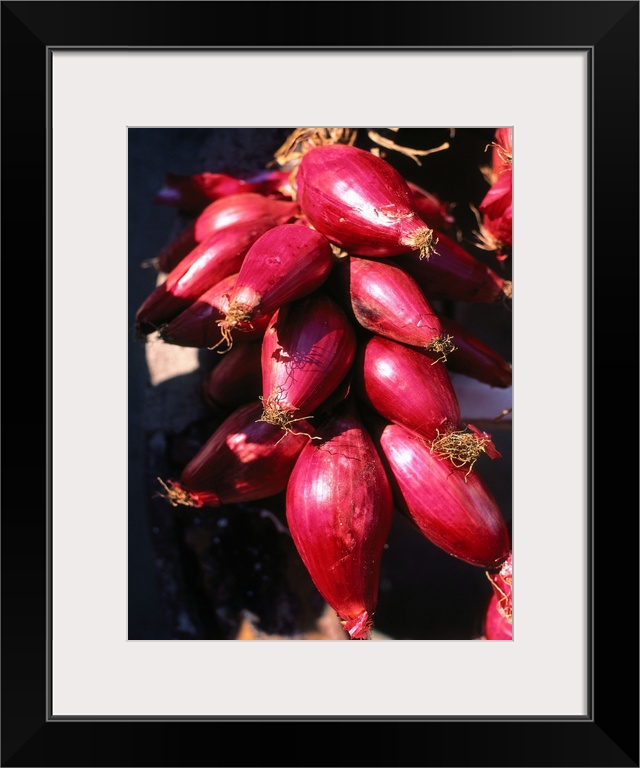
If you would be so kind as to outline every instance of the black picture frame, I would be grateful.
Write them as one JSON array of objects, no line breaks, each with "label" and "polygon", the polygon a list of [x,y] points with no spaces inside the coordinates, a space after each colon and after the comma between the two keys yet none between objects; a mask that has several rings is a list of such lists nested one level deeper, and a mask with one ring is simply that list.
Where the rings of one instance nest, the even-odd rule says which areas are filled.
[{"label": "black picture frame", "polygon": [[[483,766],[638,766],[638,510],[635,451],[637,436],[629,403],[637,403],[638,215],[638,2],[384,2],[310,3],[295,5],[295,19],[288,3],[230,2],[2,2],[2,117],[3,265],[10,307],[3,340],[10,364],[4,378],[6,430],[2,527],[2,766],[352,765]],[[589,717],[574,720],[561,718],[371,719],[249,718],[245,720],[59,719],[48,719],[47,661],[51,612],[48,563],[51,477],[51,391],[50,264],[48,108],[51,99],[46,63],[51,49],[203,46],[305,48],[319,45],[331,48],[577,48],[589,51],[592,99],[591,236],[589,357],[590,365],[589,487],[591,574],[589,593],[592,627]],[[508,696],[509,680],[498,677],[494,695]],[[549,136],[558,150],[570,137]],[[339,695],[349,695],[348,683],[335,682]],[[562,550],[554,541],[547,562]]]}]

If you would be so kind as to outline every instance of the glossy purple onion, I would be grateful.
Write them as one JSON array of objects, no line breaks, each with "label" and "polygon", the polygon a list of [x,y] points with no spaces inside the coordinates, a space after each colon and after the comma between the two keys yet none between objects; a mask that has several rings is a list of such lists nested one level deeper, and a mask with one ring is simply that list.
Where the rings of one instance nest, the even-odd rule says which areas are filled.
[{"label": "glossy purple onion", "polygon": [[450,462],[434,454],[426,444],[405,428],[396,424],[388,424],[380,431],[375,433],[376,441],[390,468],[396,503],[407,513],[423,534],[434,544],[450,554],[471,564],[490,570],[498,569],[510,554],[509,534],[502,514],[490,490],[475,470],[470,471],[453,466]]},{"label": "glossy purple onion", "polygon": [[259,420],[261,404],[252,402],[241,406],[225,419],[183,470],[178,481],[164,483],[168,498],[174,506],[217,506],[266,498],[284,491],[296,460],[313,431],[313,427],[307,423],[302,424],[302,434],[285,434],[277,427]]},{"label": "glossy purple onion", "polygon": [[197,246],[171,270],[164,281],[153,290],[137,310],[135,321],[136,330],[139,336],[144,336],[157,330],[162,325],[170,321],[199,298],[203,293],[229,275],[239,272],[246,254],[259,237],[271,229],[272,224],[264,221],[258,224],[250,225],[241,223],[222,229]]},{"label": "glossy purple onion", "polygon": [[[229,307],[229,297],[237,282],[238,272],[224,278],[202,294],[197,300],[183,310],[173,319],[159,328],[158,335],[166,343],[187,347],[204,348],[214,348],[223,340],[219,323],[223,322]],[[243,332],[237,334],[236,340],[241,342],[260,339],[263,335],[271,316],[257,313],[250,322],[237,329]]]},{"label": "glossy purple onion", "polygon": [[394,258],[394,262],[408,272],[418,284],[428,299],[432,300],[436,299],[476,303],[483,302],[493,302],[511,297],[511,282],[503,278],[454,240],[436,229],[434,236],[437,241],[430,259],[415,259],[415,254],[408,252]]},{"label": "glossy purple onion", "polygon": [[336,265],[335,272],[342,299],[347,305],[360,325],[371,332],[405,344],[425,349],[445,359],[453,347],[443,330],[438,316],[412,277],[401,268],[387,260],[372,259],[355,256],[340,259]]},{"label": "glossy purple onion", "polygon": [[329,144],[310,149],[302,158],[297,169],[294,183],[299,203],[303,213],[315,228],[335,244],[351,253],[375,257],[386,257],[400,254],[407,250],[416,251],[422,257],[429,257],[432,244],[432,230],[418,214],[413,194],[407,183],[397,170],[385,160],[369,152],[347,144]]},{"label": "glossy purple onion", "polygon": [[330,417],[316,432],[317,440],[310,441],[302,450],[291,473],[286,492],[286,517],[294,543],[314,583],[328,604],[336,611],[351,639],[368,639],[377,602],[381,560],[384,546],[392,524],[393,510],[391,489],[379,455],[366,427],[351,407],[351,400],[335,409]]},{"label": "glossy purple onion", "polygon": [[390,421],[401,424],[423,439],[432,440],[442,434],[459,427],[460,417],[459,404],[445,364],[430,354],[380,336],[373,336],[361,345],[354,368],[354,384],[360,397],[379,414]]},{"label": "glossy purple onion", "polygon": [[264,335],[262,345],[262,378],[264,414],[263,418],[286,428],[291,420],[309,416],[335,393],[349,372],[356,354],[356,337],[351,324],[341,307],[325,293],[316,293],[281,307],[273,315]]},{"label": "glossy purple onion", "polygon": [[289,200],[270,198],[255,192],[246,192],[223,197],[209,204],[197,217],[194,224],[194,236],[198,242],[205,240],[215,232],[225,227],[239,223],[252,224],[264,221],[270,222],[274,226],[289,222],[301,211],[297,202]]},{"label": "glossy purple onion", "polygon": [[221,326],[227,349],[231,348],[233,331],[239,324],[249,323],[256,314],[270,314],[283,305],[310,294],[324,282],[330,274],[335,258],[327,237],[312,229],[298,224],[284,224],[269,229],[254,242],[243,260],[235,287],[230,296],[229,309]]}]

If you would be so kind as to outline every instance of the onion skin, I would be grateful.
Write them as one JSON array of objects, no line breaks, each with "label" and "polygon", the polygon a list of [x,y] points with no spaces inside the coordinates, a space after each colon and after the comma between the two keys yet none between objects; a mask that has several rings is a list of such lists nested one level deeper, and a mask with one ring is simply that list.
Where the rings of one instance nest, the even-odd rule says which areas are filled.
[{"label": "onion skin", "polygon": [[385,457],[393,479],[392,486],[396,502],[409,515],[426,538],[451,555],[468,563],[490,570],[498,570],[510,553],[509,534],[503,517],[492,494],[477,472],[456,468],[449,462],[432,453],[427,445],[403,426],[388,423],[382,430],[376,432],[376,441]]},{"label": "onion skin", "polygon": [[407,250],[420,251],[420,257],[429,257],[431,245],[432,231],[418,214],[413,194],[404,178],[386,161],[369,152],[347,144],[329,144],[312,148],[301,159],[295,177],[296,195],[303,213],[314,227],[336,245],[353,254],[375,257],[387,257],[400,254]]},{"label": "onion skin", "polygon": [[441,315],[440,320],[444,333],[450,336],[456,350],[446,361],[449,370],[459,373],[494,387],[505,388],[512,386],[512,365],[480,339],[454,320]]},{"label": "onion skin", "polygon": [[310,424],[302,421],[301,428],[305,434],[283,433],[279,428],[258,420],[262,409],[260,403],[251,402],[241,406],[225,419],[182,471],[179,482],[171,481],[166,485],[169,498],[172,504],[198,507],[213,506],[264,499],[284,491],[295,462],[313,430]]},{"label": "onion skin", "polygon": [[505,153],[503,149],[498,150],[494,144],[494,150],[497,154],[498,160],[493,160],[499,163],[504,160],[498,173],[494,173],[494,181],[479,206],[479,211],[482,217],[482,223],[478,235],[480,246],[488,250],[494,251],[498,261],[504,261],[510,254],[512,243],[512,172],[511,155]]},{"label": "onion skin", "polygon": [[245,186],[244,182],[222,173],[202,173],[191,175],[177,174],[169,171],[165,176],[163,187],[158,190],[152,201],[154,205],[165,205],[175,207],[181,212],[191,214],[198,213],[213,200],[228,194],[233,194],[242,190]]},{"label": "onion skin", "polygon": [[227,174],[206,172],[192,175],[175,174],[170,172],[165,175],[164,185],[158,190],[153,200],[153,205],[166,205],[174,207],[186,214],[197,215],[211,202],[229,195],[247,192],[256,192],[267,195],[277,195],[290,196],[291,191],[288,185],[289,172],[274,170],[272,171],[261,171],[244,179]]},{"label": "onion skin", "polygon": [[284,224],[269,229],[257,239],[246,254],[241,266],[235,288],[230,297],[230,307],[223,325],[223,333],[230,349],[231,343],[231,332],[238,324],[249,322],[256,313],[270,314],[285,304],[310,294],[322,285],[328,277],[334,264],[334,256],[328,239],[315,230],[296,224]]},{"label": "onion skin", "polygon": [[460,410],[458,401],[445,365],[428,353],[382,337],[374,335],[367,342],[361,343],[354,368],[354,384],[360,398],[377,413],[389,421],[403,425],[417,436],[427,440],[434,440],[441,434],[459,427]]},{"label": "onion skin", "polygon": [[512,171],[510,167],[502,171],[488,191],[479,206],[479,210],[483,217],[481,231],[481,236],[486,246],[497,252],[497,255],[506,257],[509,248],[512,244]]},{"label": "onion skin", "polygon": [[238,273],[249,250],[259,237],[271,228],[270,224],[264,222],[250,226],[241,223],[221,230],[199,245],[170,272],[164,281],[150,294],[137,311],[135,321],[136,333],[141,337],[158,330],[161,326],[170,321],[199,298],[206,291],[231,274]]},{"label": "onion skin", "polygon": [[356,336],[346,315],[337,303],[324,293],[316,292],[309,296],[281,307],[272,316],[263,338],[261,356],[263,403],[265,407],[265,418],[273,418],[275,423],[281,423],[286,426],[288,413],[292,418],[309,417],[334,393],[350,371],[356,352]]},{"label": "onion skin", "polygon": [[479,206],[479,211],[491,219],[495,219],[504,215],[506,209],[511,205],[512,199],[512,171],[508,168],[503,171],[488,191]]},{"label": "onion skin", "polygon": [[208,372],[203,385],[203,400],[212,408],[232,410],[245,403],[257,401],[262,391],[261,353],[262,349],[262,338],[234,347],[218,361],[214,368]]},{"label": "onion skin", "polygon": [[513,608],[513,588],[512,551],[508,557],[502,565],[499,572],[488,573],[493,589],[493,593],[486,610],[485,619],[485,640],[512,640]]},{"label": "onion skin", "polygon": [[508,557],[501,565],[499,572],[493,572],[488,574],[496,600],[496,610],[509,625],[512,625],[513,607],[513,571],[512,567],[513,563],[512,552],[510,552]]},{"label": "onion skin", "polygon": [[[158,335],[166,343],[187,347],[203,348],[214,348],[222,339],[219,322],[223,320],[229,307],[229,297],[237,281],[238,272],[223,279],[205,292],[193,303],[184,309],[173,319],[159,328]],[[270,320],[270,315],[255,314],[250,324],[238,329],[243,332],[238,334],[237,342],[261,339]]]},{"label": "onion skin", "polygon": [[157,262],[157,269],[161,272],[168,274],[173,269],[190,253],[198,246],[198,242],[195,237],[195,222],[190,222],[162,249],[158,255]]},{"label": "onion skin", "polygon": [[512,629],[512,623],[507,620],[498,608],[499,604],[499,599],[495,593],[490,597],[485,616],[485,630],[484,639],[488,641],[499,640],[513,640]]},{"label": "onion skin", "polygon": [[335,268],[336,279],[340,284],[343,303],[348,305],[355,320],[368,331],[405,344],[435,351],[438,345],[443,346],[443,329],[439,318],[413,278],[397,265],[385,260],[378,260],[355,256],[349,256],[339,260]]},{"label": "onion skin", "polygon": [[294,543],[313,581],[326,602],[336,611],[351,639],[368,639],[377,602],[381,556],[392,524],[393,506],[391,489],[380,458],[370,435],[351,406],[353,401],[349,401],[337,408],[316,433],[320,440],[311,441],[303,448],[291,474],[286,490],[286,517]]},{"label": "onion skin", "polygon": [[263,222],[269,223],[274,226],[286,223],[295,218],[300,212],[300,207],[296,202],[282,199],[273,199],[254,192],[247,192],[223,197],[209,204],[197,217],[194,224],[194,237],[199,242],[204,241],[217,231],[228,226],[242,223],[250,225]]},{"label": "onion skin", "polygon": [[449,230],[455,223],[455,219],[451,212],[451,204],[442,201],[435,195],[427,191],[413,182],[407,180],[407,183],[413,195],[415,206],[422,220],[430,227],[435,230]]},{"label": "onion skin", "polygon": [[418,284],[427,298],[431,300],[442,300],[463,301],[473,303],[494,302],[511,295],[511,283],[505,280],[481,261],[473,256],[455,241],[436,229],[435,234],[437,241],[434,252],[429,260],[417,260],[414,253],[404,253],[392,260],[408,272]]},{"label": "onion skin", "polygon": [[512,127],[504,127],[496,129],[495,138],[491,145],[492,149],[491,158],[493,178],[493,184],[504,170],[512,168],[513,146]]}]

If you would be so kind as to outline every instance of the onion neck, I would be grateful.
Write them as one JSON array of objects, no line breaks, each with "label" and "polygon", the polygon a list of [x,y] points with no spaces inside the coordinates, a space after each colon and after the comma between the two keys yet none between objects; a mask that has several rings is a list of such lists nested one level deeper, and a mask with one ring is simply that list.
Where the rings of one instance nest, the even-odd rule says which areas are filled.
[{"label": "onion neck", "polygon": [[413,250],[418,250],[420,259],[425,259],[429,260],[432,254],[436,253],[435,249],[438,239],[434,237],[434,230],[423,224],[411,234],[402,237],[401,244],[406,246]]}]

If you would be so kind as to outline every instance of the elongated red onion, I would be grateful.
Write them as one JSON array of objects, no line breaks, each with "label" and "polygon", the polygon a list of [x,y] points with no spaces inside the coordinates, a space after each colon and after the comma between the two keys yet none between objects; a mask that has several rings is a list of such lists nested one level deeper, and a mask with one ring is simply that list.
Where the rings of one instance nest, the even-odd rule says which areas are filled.
[{"label": "elongated red onion", "polygon": [[511,127],[501,127],[496,130],[494,140],[491,144],[491,149],[493,180],[495,182],[504,169],[512,169],[513,151],[513,133]]},{"label": "elongated red onion", "polygon": [[257,401],[262,391],[262,375],[261,362],[262,338],[235,346],[225,355],[216,364],[208,373],[203,384],[203,398],[211,408],[234,409],[245,403],[252,401]]},{"label": "elongated red onion", "polygon": [[284,224],[269,229],[257,239],[246,254],[241,266],[235,288],[232,292],[226,317],[220,324],[227,351],[232,346],[232,333],[235,329],[242,330],[258,312],[262,314],[271,314],[282,305],[310,294],[326,280],[334,264],[334,257],[329,241],[317,231],[298,224]]},{"label": "elongated red onion", "polygon": [[482,340],[462,325],[451,318],[441,315],[440,320],[443,332],[451,338],[451,342],[456,348],[455,354],[451,355],[446,362],[449,370],[462,374],[495,387],[505,388],[512,385],[512,365]]},{"label": "elongated red onion", "polygon": [[427,225],[435,230],[447,230],[455,223],[455,219],[451,212],[452,205],[439,199],[436,195],[428,191],[408,179],[407,183],[413,195],[416,208],[420,216]]},{"label": "elongated red onion", "polygon": [[336,408],[315,434],[321,439],[308,442],[298,457],[288,483],[286,494],[286,517],[294,543],[313,581],[326,602],[336,611],[351,639],[368,640],[377,603],[382,552],[392,524],[393,506],[390,485],[373,441],[362,421],[355,411],[351,399]]},{"label": "elongated red onion", "polygon": [[274,226],[286,223],[295,218],[300,212],[300,208],[297,202],[283,199],[273,199],[253,191],[226,196],[212,202],[199,214],[194,223],[194,234],[197,241],[202,242],[224,227],[241,223],[252,225],[256,223],[267,222]]},{"label": "elongated red onion", "polygon": [[459,404],[446,367],[437,357],[420,350],[380,336],[375,335],[360,345],[354,370],[354,383],[359,396],[379,414],[390,421],[404,425],[416,435],[426,440],[435,440],[439,435],[458,429],[460,420]]},{"label": "elongated red onion", "polygon": [[504,168],[488,191],[480,204],[479,209],[482,219],[480,239],[485,248],[495,251],[500,260],[504,260],[508,255],[509,248],[512,244],[512,168]]},{"label": "elongated red onion", "polygon": [[136,330],[139,336],[144,336],[155,331],[164,324],[170,321],[199,298],[204,292],[229,275],[239,272],[246,254],[259,237],[271,228],[271,224],[263,222],[257,225],[238,224],[224,228],[199,245],[185,257],[178,264],[146,299],[137,311],[135,321]]},{"label": "elongated red onion", "polygon": [[160,272],[169,273],[181,260],[187,256],[198,246],[198,242],[195,238],[195,222],[190,222],[179,231],[161,250],[157,258],[157,268]]},{"label": "elongated red onion", "polygon": [[499,598],[494,592],[489,600],[485,614],[484,621],[485,625],[484,638],[480,638],[490,641],[497,640],[513,640],[513,631],[512,622],[508,621],[499,609]]},{"label": "elongated red onion", "polygon": [[480,247],[493,252],[497,260],[501,262],[506,260],[509,256],[511,252],[512,228],[512,220],[511,222],[512,210],[510,205],[505,211],[505,215],[494,219],[484,216],[480,227],[479,238]]},{"label": "elongated red onion", "polygon": [[300,207],[313,226],[333,243],[354,254],[376,257],[384,257],[397,255],[407,250],[418,251],[421,258],[429,258],[432,248],[433,231],[418,214],[413,194],[404,178],[385,160],[369,152],[347,144],[329,144],[311,149],[302,158],[297,169],[294,183]]},{"label": "elongated red onion", "polygon": [[486,610],[485,619],[485,639],[490,640],[512,640],[513,610],[513,561],[511,551],[508,558],[502,565],[499,572],[487,573],[493,588],[493,593]]},{"label": "elongated red onion", "polygon": [[356,351],[356,337],[348,318],[336,302],[327,295],[317,292],[283,306],[274,313],[264,335],[262,346],[262,400],[264,408],[262,419],[288,430],[290,424],[300,418],[307,418],[335,392],[350,370]]},{"label": "elongated red onion", "polygon": [[434,454],[427,445],[403,426],[388,423],[380,432],[376,430],[375,437],[390,469],[396,501],[413,520],[424,535],[434,544],[450,554],[471,564],[495,571],[500,569],[510,552],[509,534],[502,514],[490,490],[475,470],[470,472],[453,466],[451,462]]},{"label": "elongated red onion", "polygon": [[480,212],[492,220],[501,217],[512,202],[512,173],[511,169],[505,169],[499,176],[494,184],[490,187],[479,206]]},{"label": "elongated red onion", "polygon": [[430,259],[418,260],[413,253],[404,253],[392,260],[413,277],[429,300],[441,300],[464,301],[472,303],[497,301],[511,296],[511,282],[504,279],[451,238],[436,230],[437,244]]},{"label": "elongated red onion", "polygon": [[313,431],[312,425],[302,421],[301,433],[283,433],[278,427],[258,420],[262,409],[261,404],[252,402],[241,406],[223,421],[183,470],[178,481],[161,482],[172,505],[180,505],[196,507],[213,506],[264,499],[284,491],[296,460]]},{"label": "elongated red onion", "polygon": [[513,611],[513,558],[511,550],[508,557],[502,564],[498,572],[492,572],[487,574],[492,585],[494,593],[497,599],[497,603],[496,607],[499,612],[509,623],[512,623]]},{"label": "elongated red onion", "polygon": [[454,347],[441,325],[440,319],[413,278],[403,269],[387,260],[379,260],[355,256],[349,256],[338,261],[335,268],[336,279],[340,284],[343,301],[361,326],[371,332],[405,344],[422,348],[435,354],[444,360]]},{"label": "elongated red onion", "polygon": [[[213,348],[223,340],[219,322],[224,319],[229,308],[229,298],[237,282],[238,272],[224,278],[202,294],[197,300],[181,311],[178,315],[158,329],[158,335],[166,343],[187,347],[206,348]],[[257,313],[247,325],[237,339],[242,342],[262,338],[271,316]]]},{"label": "elongated red onion", "polygon": [[258,192],[265,195],[284,196],[290,197],[292,192],[289,186],[289,172],[279,169],[266,171],[262,170],[242,178],[228,174],[207,172],[190,175],[178,174],[170,172],[166,174],[163,186],[157,191],[152,204],[172,206],[187,214],[197,215],[209,204],[213,201],[229,195],[246,192]]}]

